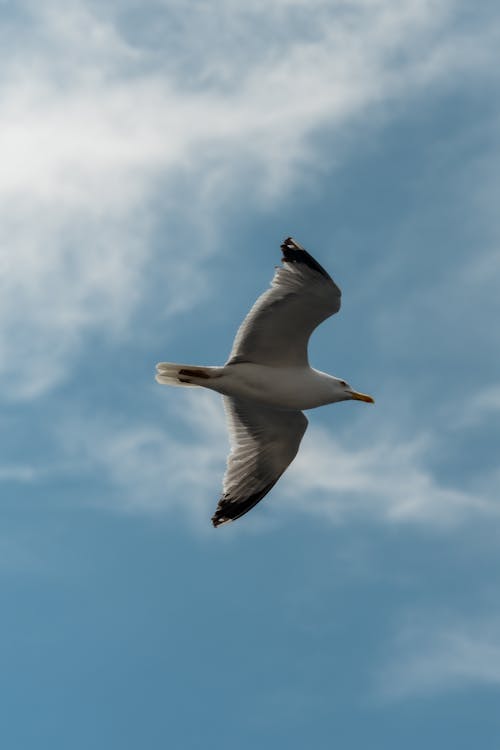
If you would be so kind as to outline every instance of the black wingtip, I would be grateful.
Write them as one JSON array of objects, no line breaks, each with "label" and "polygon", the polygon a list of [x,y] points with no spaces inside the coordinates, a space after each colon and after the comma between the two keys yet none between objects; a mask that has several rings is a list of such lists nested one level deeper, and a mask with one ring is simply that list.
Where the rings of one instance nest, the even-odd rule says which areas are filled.
[{"label": "black wingtip", "polygon": [[253,494],[240,500],[233,499],[228,495],[223,495],[220,499],[215,512],[211,519],[214,528],[239,518],[253,508],[259,501],[263,499],[274,486],[280,477],[278,477],[265,487]]},{"label": "black wingtip", "polygon": [[211,519],[213,527],[216,528],[227,523],[231,521],[233,519],[229,519],[222,517],[217,517],[214,515]]},{"label": "black wingtip", "polygon": [[327,278],[330,279],[329,275],[323,267],[298,243],[291,237],[287,237],[281,245],[281,248],[284,262],[295,263],[302,263]]}]

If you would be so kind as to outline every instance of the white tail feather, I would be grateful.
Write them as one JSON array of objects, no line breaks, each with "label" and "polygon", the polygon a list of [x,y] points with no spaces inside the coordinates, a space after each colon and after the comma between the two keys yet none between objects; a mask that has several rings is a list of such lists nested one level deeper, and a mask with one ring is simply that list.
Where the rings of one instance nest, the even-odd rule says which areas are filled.
[{"label": "white tail feather", "polygon": [[155,378],[158,383],[173,386],[179,386],[196,387],[206,385],[206,381],[217,376],[220,372],[221,368],[211,367],[204,367],[177,363],[164,362],[156,364],[156,369],[157,373]]}]

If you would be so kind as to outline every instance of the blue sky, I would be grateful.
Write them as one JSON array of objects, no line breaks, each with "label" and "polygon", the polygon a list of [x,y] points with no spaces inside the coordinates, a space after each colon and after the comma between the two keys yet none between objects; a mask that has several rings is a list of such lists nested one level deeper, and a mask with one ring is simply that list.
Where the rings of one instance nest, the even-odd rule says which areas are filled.
[{"label": "blue sky", "polygon": [[[1,5],[0,241],[1,523],[0,538],[1,743],[8,748],[276,748],[442,748],[498,748],[500,671],[498,444],[500,435],[499,296],[500,279],[498,46],[500,13],[493,2],[387,0],[182,3],[175,0],[21,2]],[[224,363],[240,320],[271,278],[283,237],[293,235],[329,270],[343,290],[343,308],[312,337],[311,361],[377,398],[375,407],[349,402],[312,412],[299,457],[267,499],[241,521],[215,531],[210,526],[228,451],[222,406],[215,393],[159,387],[152,379],[157,360],[215,364]]]}]

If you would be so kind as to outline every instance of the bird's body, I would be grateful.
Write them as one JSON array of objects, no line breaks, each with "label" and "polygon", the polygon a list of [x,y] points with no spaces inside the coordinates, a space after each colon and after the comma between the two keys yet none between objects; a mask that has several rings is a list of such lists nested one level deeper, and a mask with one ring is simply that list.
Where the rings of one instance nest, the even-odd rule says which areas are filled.
[{"label": "bird's body", "polygon": [[223,395],[231,442],[231,450],[223,483],[223,493],[212,520],[215,526],[234,520],[248,511],[268,493],[296,455],[308,422],[302,411],[339,401],[351,399],[373,402],[371,397],[354,391],[345,381],[309,367],[307,352],[308,339],[317,325],[340,309],[340,290],[324,269],[291,237],[282,244],[283,265],[277,269],[270,289],[260,296],[238,330],[228,362],[222,367],[203,367],[164,362],[157,365],[157,381],[163,384],[206,387]]},{"label": "bird's body", "polygon": [[250,400],[279,409],[288,410],[307,410],[338,401],[343,399],[338,387],[339,379],[314,369],[307,365],[291,367],[270,366],[253,363],[235,363],[222,367],[184,368],[184,377],[189,378],[191,384],[203,386],[226,396]]}]

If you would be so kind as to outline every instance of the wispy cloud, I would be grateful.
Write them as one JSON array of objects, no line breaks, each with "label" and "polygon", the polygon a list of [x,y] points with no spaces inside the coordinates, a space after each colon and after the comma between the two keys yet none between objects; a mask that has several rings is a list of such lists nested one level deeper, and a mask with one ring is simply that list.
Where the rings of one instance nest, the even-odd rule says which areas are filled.
[{"label": "wispy cloud", "polygon": [[[114,509],[118,512],[152,514],[170,512],[188,517],[194,527],[203,525],[214,510],[225,465],[227,440],[222,405],[214,394],[198,392],[196,402],[188,392],[168,414],[161,415],[161,422],[170,422],[170,430],[157,423],[128,423],[115,419],[89,418],[83,415],[73,415],[56,428],[62,451],[59,464],[54,466],[55,473],[70,471],[83,477],[89,475],[96,484],[89,503]],[[192,431],[186,433],[186,422]]]},{"label": "wispy cloud", "polygon": [[[499,510],[495,501],[496,476],[489,483],[482,474],[478,491],[467,491],[448,483],[437,475],[435,465],[436,441],[421,433],[410,440],[394,432],[380,435],[363,424],[334,436],[329,430],[315,425],[313,416],[297,458],[266,501],[265,520],[273,524],[297,514],[312,515],[335,524],[363,522],[417,524],[447,529],[473,517],[497,517]],[[228,441],[222,405],[217,395],[197,390],[183,393],[157,422],[146,424],[81,417],[67,421],[60,434],[60,441],[67,459],[77,473],[90,471],[100,488],[92,501],[110,505],[118,512],[158,513],[169,512],[188,516],[197,525],[203,525],[213,510],[220,490],[228,448]]]},{"label": "wispy cloud", "polygon": [[13,464],[11,465],[0,465],[0,482],[31,482],[35,480],[39,477],[39,472],[33,466],[18,464]]},{"label": "wispy cloud", "polygon": [[498,420],[500,413],[500,383],[493,383],[493,384],[480,388],[477,392],[471,395],[464,405],[461,414],[455,417],[455,423],[460,426],[464,426],[468,427],[481,424],[485,420]]},{"label": "wispy cloud", "polygon": [[[310,137],[322,127],[336,133],[374,106],[404,98],[432,82],[447,81],[449,73],[466,62],[469,68],[484,65],[491,45],[488,35],[479,47],[457,33],[448,21],[456,6],[449,2],[358,2],[350,4],[315,2],[313,14],[308,3],[292,0],[253,4],[251,8],[228,1],[208,10],[203,4],[164,3],[148,6],[135,24],[132,6],[109,4],[104,10],[82,0],[68,3],[21,4],[23,13],[8,23],[2,44],[0,174],[2,270],[0,345],[4,394],[28,398],[50,388],[67,374],[87,332],[121,332],[147,295],[145,264],[156,257],[152,238],[159,218],[152,207],[161,194],[162,220],[168,228],[161,257],[169,259],[169,308],[173,310],[190,303],[179,294],[176,281],[189,265],[196,286],[196,260],[212,248],[209,228],[220,206],[244,180],[256,199],[276,194],[308,176],[322,160]],[[185,186],[194,236],[179,261],[170,219],[183,210],[178,184]]]},{"label": "wispy cloud", "polygon": [[423,697],[447,691],[478,686],[498,686],[500,682],[500,641],[499,632],[500,618],[496,615],[485,617],[465,617],[450,614],[446,616],[434,616],[427,621],[417,614],[402,625],[393,645],[393,652],[388,663],[380,672],[377,684],[377,695],[384,700],[397,700],[419,696]]},{"label": "wispy cloud", "polygon": [[316,514],[337,523],[352,519],[371,519],[391,523],[408,522],[447,526],[458,523],[471,514],[498,514],[493,498],[484,493],[484,482],[479,492],[465,491],[437,477],[429,459],[436,451],[436,439],[420,432],[411,438],[398,435],[396,430],[389,434],[378,434],[374,431],[359,429],[346,441],[344,434],[334,437],[327,429],[313,428],[305,440],[288,481],[285,492],[294,502],[295,508],[301,512]]}]

